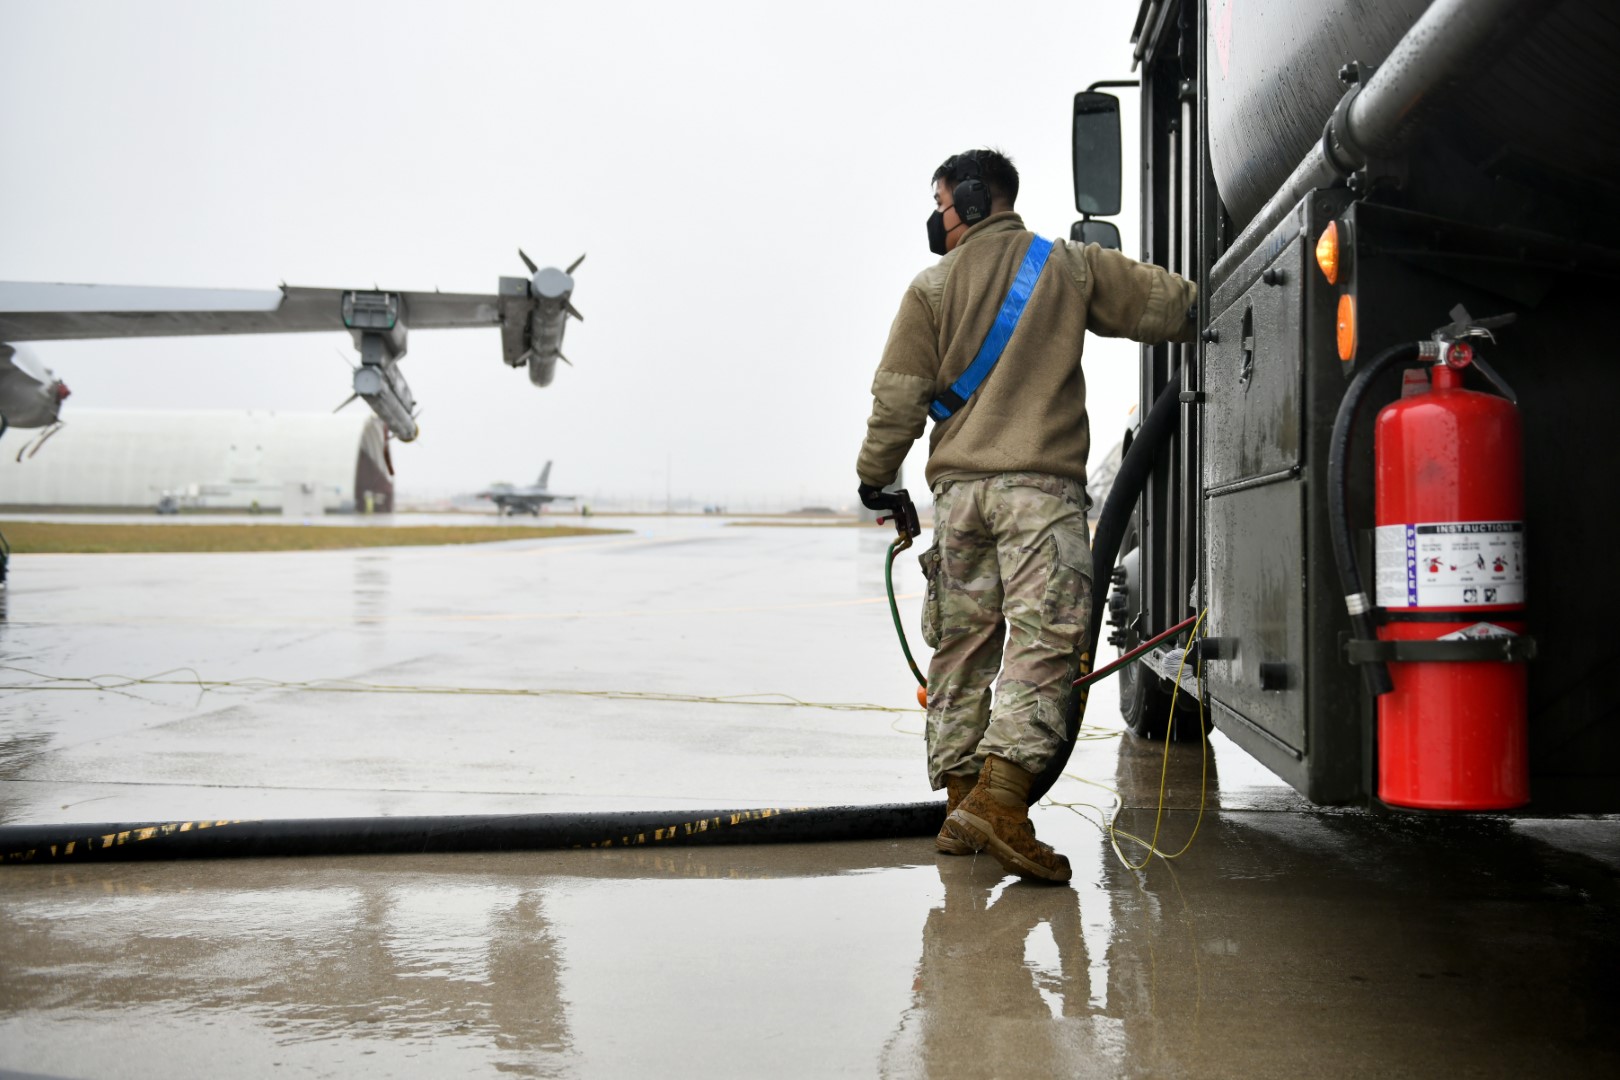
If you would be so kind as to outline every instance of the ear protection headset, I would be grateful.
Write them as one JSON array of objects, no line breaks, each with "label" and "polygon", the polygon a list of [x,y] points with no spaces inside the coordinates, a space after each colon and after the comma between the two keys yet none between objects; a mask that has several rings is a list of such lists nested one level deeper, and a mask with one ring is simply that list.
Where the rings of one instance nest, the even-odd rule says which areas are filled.
[{"label": "ear protection headset", "polygon": [[970,151],[957,156],[956,170],[965,177],[953,188],[953,203],[960,220],[969,227],[989,217],[991,210],[991,195],[981,176],[979,160],[975,152]]}]

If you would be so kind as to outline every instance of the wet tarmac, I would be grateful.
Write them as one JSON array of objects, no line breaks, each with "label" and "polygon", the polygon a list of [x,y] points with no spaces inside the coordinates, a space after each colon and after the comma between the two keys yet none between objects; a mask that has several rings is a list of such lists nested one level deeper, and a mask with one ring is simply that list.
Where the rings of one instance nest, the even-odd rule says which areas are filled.
[{"label": "wet tarmac", "polygon": [[[927,839],[796,846],[0,867],[0,1069],[64,1077],[319,1076],[812,1076],[981,1077],[1610,1076],[1620,1074],[1620,821],[1444,819],[1313,808],[1217,734],[1196,838],[1180,859],[1127,870],[1097,824],[1122,796],[1121,829],[1148,836],[1158,803],[1163,748],[1119,737],[1111,687],[1093,696],[1088,734],[1036,826],[1075,862],[1072,889],[1019,884],[988,859],[936,857]],[[597,519],[632,534],[451,548],[262,554],[17,557],[0,628],[0,684],[108,676],[0,696],[0,823],[760,806],[908,801],[926,796],[918,712],[882,598],[881,529],[732,527],[717,519]],[[1178,744],[1171,751],[1160,847],[1179,849],[1199,819],[1201,751]]]}]

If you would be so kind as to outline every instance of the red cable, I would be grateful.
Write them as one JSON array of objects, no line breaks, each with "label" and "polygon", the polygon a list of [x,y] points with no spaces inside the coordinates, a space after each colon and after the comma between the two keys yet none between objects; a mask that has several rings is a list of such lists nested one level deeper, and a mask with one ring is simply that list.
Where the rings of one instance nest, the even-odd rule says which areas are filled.
[{"label": "red cable", "polygon": [[1073,686],[1080,687],[1105,677],[1158,644],[1192,626],[1197,622],[1197,616],[1192,616],[1161,633],[1121,656],[1113,662],[1099,670],[1085,675],[1074,681]]}]

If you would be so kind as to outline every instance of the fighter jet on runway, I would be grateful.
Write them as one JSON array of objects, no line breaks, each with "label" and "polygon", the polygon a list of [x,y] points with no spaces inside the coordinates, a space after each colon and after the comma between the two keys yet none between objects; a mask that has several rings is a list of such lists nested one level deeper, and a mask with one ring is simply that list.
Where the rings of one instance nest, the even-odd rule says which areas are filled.
[{"label": "fighter jet on runway", "polygon": [[524,512],[539,516],[542,506],[553,501],[574,501],[578,496],[552,493],[548,485],[552,462],[548,461],[539,476],[537,483],[531,486],[517,487],[510,484],[492,484],[490,489],[478,494],[478,498],[491,500],[496,503],[498,515],[508,516]]},{"label": "fighter jet on runway", "polygon": [[311,288],[282,285],[278,290],[237,290],[0,282],[0,349],[14,342],[136,336],[172,336],[349,330],[362,359],[354,374],[353,387],[398,439],[409,443],[418,433],[415,401],[397,364],[406,352],[406,329],[500,327],[504,362],[513,367],[528,366],[532,384],[543,387],[551,383],[561,348],[567,317],[583,318],[571,303],[574,272],[584,255],[565,270],[538,267],[519,250],[531,278],[501,277],[495,295]]},{"label": "fighter jet on runway", "polygon": [[71,394],[65,384],[28,352],[0,343],[0,437],[10,428],[46,429],[42,434],[19,450],[17,459],[22,460],[24,451],[36,451],[60,425],[58,417],[63,401]]}]

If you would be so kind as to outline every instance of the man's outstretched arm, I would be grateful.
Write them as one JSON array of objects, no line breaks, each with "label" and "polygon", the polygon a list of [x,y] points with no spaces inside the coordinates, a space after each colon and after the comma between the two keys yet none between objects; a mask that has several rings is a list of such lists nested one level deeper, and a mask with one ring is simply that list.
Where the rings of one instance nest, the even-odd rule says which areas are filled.
[{"label": "man's outstretched arm", "polygon": [[1189,308],[1196,302],[1197,290],[1192,282],[1156,266],[1138,262],[1119,252],[1092,244],[1083,249],[1091,280],[1087,328],[1100,336],[1129,338],[1146,344],[1192,340],[1197,326],[1188,318]]}]

